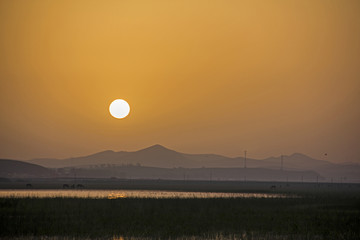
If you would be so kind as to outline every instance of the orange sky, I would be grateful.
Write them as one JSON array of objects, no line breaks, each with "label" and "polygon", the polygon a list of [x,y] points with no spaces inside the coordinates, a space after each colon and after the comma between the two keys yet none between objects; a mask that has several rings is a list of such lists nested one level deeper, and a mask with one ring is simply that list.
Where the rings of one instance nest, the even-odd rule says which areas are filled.
[{"label": "orange sky", "polygon": [[[342,162],[360,160],[360,1],[291,0],[207,1],[109,1],[74,0],[54,1],[10,1],[0,0],[0,130],[0,158],[27,159],[38,157],[52,157],[63,158],[89,154],[104,150],[135,150],[158,143],[179,151],[193,153],[213,153],[239,157],[246,148],[249,157],[258,158],[300,152],[322,160],[328,152],[327,160]],[[120,120],[110,117],[107,106],[116,98],[128,100],[132,111],[127,118]]]}]

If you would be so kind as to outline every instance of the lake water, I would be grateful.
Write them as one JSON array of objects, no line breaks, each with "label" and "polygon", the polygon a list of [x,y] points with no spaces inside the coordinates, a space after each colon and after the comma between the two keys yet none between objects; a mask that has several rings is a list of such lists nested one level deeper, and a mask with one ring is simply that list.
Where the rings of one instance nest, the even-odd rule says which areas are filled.
[{"label": "lake water", "polygon": [[69,198],[97,198],[101,199],[106,198],[110,199],[127,198],[288,198],[289,196],[284,194],[268,193],[234,193],[212,192],[190,192],[168,191],[140,190],[71,190],[0,190],[0,197],[9,197],[24,198],[28,197],[39,198],[54,198],[58,197]]}]

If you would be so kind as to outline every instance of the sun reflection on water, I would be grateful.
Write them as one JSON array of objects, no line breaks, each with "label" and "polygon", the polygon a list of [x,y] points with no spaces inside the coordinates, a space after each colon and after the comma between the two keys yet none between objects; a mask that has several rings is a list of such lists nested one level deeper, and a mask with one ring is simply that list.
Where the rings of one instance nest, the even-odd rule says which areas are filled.
[{"label": "sun reflection on water", "polygon": [[121,193],[115,193],[113,192],[109,194],[107,198],[109,199],[113,199],[126,198],[126,195]]}]

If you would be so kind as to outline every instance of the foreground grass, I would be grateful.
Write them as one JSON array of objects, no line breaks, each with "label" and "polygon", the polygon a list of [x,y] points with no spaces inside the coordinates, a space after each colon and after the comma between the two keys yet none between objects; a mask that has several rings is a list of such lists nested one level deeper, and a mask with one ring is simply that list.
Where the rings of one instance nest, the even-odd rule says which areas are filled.
[{"label": "foreground grass", "polygon": [[299,198],[265,199],[142,199],[138,198],[126,199],[89,199],[67,198],[6,198],[0,199],[0,238],[26,237],[30,239],[42,236],[52,236],[56,239],[85,238],[105,238],[114,239],[114,236],[119,236],[137,238],[152,238],[193,239],[201,237],[205,239],[209,238],[226,239],[360,239],[360,199],[358,194],[341,195],[337,194],[307,195]]}]

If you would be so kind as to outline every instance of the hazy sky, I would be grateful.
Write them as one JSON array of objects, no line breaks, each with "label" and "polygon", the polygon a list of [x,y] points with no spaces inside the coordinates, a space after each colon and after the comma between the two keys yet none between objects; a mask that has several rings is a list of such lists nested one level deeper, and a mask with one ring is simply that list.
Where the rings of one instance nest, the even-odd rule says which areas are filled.
[{"label": "hazy sky", "polygon": [[[158,143],[179,151],[191,153],[214,153],[229,156],[241,156],[246,148],[249,157],[258,158],[300,152],[315,158],[341,162],[350,161],[360,162],[360,1],[338,0],[273,0],[226,1],[222,0],[136,1],[47,0],[21,1],[0,0],[0,158],[27,159],[38,157],[52,157],[63,158],[90,154],[104,150],[135,150]],[[114,119],[108,112],[109,104],[118,97],[128,101],[131,107],[130,115],[123,120]]]}]

